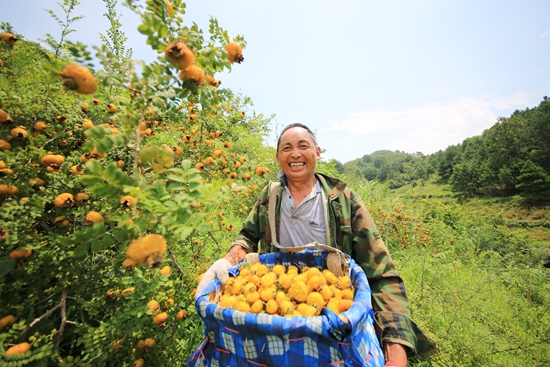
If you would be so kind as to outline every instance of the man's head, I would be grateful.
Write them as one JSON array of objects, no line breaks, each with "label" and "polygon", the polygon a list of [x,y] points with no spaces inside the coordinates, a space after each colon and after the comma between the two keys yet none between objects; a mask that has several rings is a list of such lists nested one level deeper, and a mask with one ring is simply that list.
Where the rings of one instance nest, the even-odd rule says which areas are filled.
[{"label": "man's head", "polygon": [[297,183],[307,181],[313,178],[317,159],[319,159],[321,153],[321,149],[317,144],[315,136],[307,126],[300,124],[292,124],[284,128],[278,140],[276,158],[288,181]]},{"label": "man's head", "polygon": [[299,123],[293,123],[288,125],[281,131],[277,143],[277,152],[279,152],[279,148],[282,136],[288,130],[295,127],[299,127],[305,129],[312,140],[316,149],[318,145],[316,138],[313,132],[306,125]]}]

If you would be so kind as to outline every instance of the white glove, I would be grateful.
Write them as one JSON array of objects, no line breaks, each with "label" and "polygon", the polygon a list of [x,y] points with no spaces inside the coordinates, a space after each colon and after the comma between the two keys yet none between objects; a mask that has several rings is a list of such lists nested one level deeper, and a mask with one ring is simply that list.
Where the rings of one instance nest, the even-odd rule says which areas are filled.
[{"label": "white glove", "polygon": [[229,276],[228,270],[232,267],[232,264],[226,259],[223,258],[216,261],[205,273],[197,287],[195,294],[195,298],[198,298],[206,286],[210,283],[217,278],[221,284],[225,284]]}]

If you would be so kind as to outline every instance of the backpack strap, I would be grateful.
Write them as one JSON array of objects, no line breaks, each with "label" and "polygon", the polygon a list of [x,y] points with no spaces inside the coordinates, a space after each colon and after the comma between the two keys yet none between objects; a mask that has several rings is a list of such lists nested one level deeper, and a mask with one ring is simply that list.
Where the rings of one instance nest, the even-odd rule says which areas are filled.
[{"label": "backpack strap", "polygon": [[268,206],[268,216],[271,233],[271,241],[274,246],[283,251],[292,252],[298,252],[307,249],[314,249],[328,251],[329,253],[327,260],[327,267],[338,276],[341,276],[345,274],[349,274],[348,259],[346,255],[338,249],[336,248],[315,242],[301,246],[293,247],[283,247],[278,243],[276,234],[275,215],[277,200],[277,194],[281,184],[280,182],[270,182],[270,190]]}]

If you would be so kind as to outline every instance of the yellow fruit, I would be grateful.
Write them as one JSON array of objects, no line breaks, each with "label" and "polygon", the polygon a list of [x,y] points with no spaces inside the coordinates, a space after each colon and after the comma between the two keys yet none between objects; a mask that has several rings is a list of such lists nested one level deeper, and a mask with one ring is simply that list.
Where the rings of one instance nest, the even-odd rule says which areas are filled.
[{"label": "yellow fruit", "polygon": [[87,213],[86,217],[85,224],[90,225],[94,223],[96,223],[103,222],[103,218],[101,214],[99,212],[95,211],[91,211]]},{"label": "yellow fruit", "polygon": [[7,151],[11,150],[11,144],[6,141],[2,139],[0,139],[0,151]]},{"label": "yellow fruit", "polygon": [[224,294],[221,298],[219,304],[222,307],[228,308],[232,308],[236,302],[236,297],[232,295]]},{"label": "yellow fruit", "polygon": [[274,288],[264,288],[259,291],[260,295],[260,297],[263,301],[267,302],[274,299],[276,293],[276,289]]},{"label": "yellow fruit", "polygon": [[276,314],[279,308],[279,306],[277,302],[273,299],[271,299],[266,302],[266,311],[267,313],[272,315]]},{"label": "yellow fruit", "polygon": [[109,289],[106,293],[108,299],[114,299],[118,297],[119,293],[119,292],[113,289]]},{"label": "yellow fruit", "polygon": [[72,165],[70,169],[70,173],[75,175],[82,174],[84,171],[84,167],[81,165]]},{"label": "yellow fruit", "polygon": [[78,193],[75,198],[75,201],[79,203],[84,203],[89,199],[89,195],[85,193]]},{"label": "yellow fruit", "polygon": [[341,291],[341,298],[344,299],[349,300],[353,300],[354,298],[354,292],[350,288],[346,288]]},{"label": "yellow fruit", "polygon": [[351,279],[347,276],[343,276],[338,278],[338,287],[341,289],[351,288],[352,284],[351,283]]},{"label": "yellow fruit", "polygon": [[34,129],[37,131],[43,131],[47,128],[47,124],[45,122],[41,121],[34,123]]},{"label": "yellow fruit", "polygon": [[121,291],[121,295],[124,297],[127,297],[133,295],[135,291],[135,287],[128,287],[130,288],[126,288]]},{"label": "yellow fruit", "polygon": [[327,301],[333,298],[334,295],[332,291],[328,285],[322,285],[319,290],[319,292],[322,296],[325,301]]},{"label": "yellow fruit", "polygon": [[338,279],[334,273],[327,269],[324,269],[322,272],[325,278],[329,284],[336,284],[338,281]]},{"label": "yellow fruit", "polygon": [[245,312],[247,313],[250,312],[250,305],[245,301],[247,300],[238,300],[234,305],[234,309],[238,311]]},{"label": "yellow fruit", "polygon": [[146,349],[150,349],[156,346],[156,341],[152,338],[146,338],[145,341],[145,347]]},{"label": "yellow fruit", "polygon": [[285,292],[280,290],[276,292],[275,299],[279,304],[284,301],[288,300],[288,298]]},{"label": "yellow fruit", "polygon": [[6,316],[1,319],[0,320],[0,330],[12,325],[15,321],[15,317],[13,315],[9,315],[7,316]]},{"label": "yellow fruit", "polygon": [[240,63],[245,60],[244,59],[241,45],[235,42],[231,42],[225,46],[225,49],[228,53],[228,60],[232,63]]},{"label": "yellow fruit", "polygon": [[183,81],[192,82],[198,85],[202,85],[204,81],[204,70],[196,65],[192,65],[180,71],[178,75]]},{"label": "yellow fruit", "polygon": [[4,42],[10,46],[15,46],[18,40],[18,38],[14,35],[10,33],[6,32],[1,34],[1,37]]},{"label": "yellow fruit", "polygon": [[168,314],[165,312],[161,312],[163,313],[160,313],[153,318],[153,323],[159,325],[165,322],[168,317]]},{"label": "yellow fruit", "polygon": [[23,139],[28,137],[28,134],[25,128],[23,127],[18,127],[11,130],[10,135],[14,138],[19,139]]},{"label": "yellow fruit", "polygon": [[107,106],[107,110],[112,113],[116,111],[117,110],[117,106],[111,103],[110,102]]},{"label": "yellow fruit", "polygon": [[263,308],[264,304],[262,300],[258,299],[251,305],[250,312],[257,314],[263,311]]},{"label": "yellow fruit", "polygon": [[218,88],[220,86],[221,82],[221,81],[215,79],[214,77],[210,76],[206,76],[205,79],[208,85]]},{"label": "yellow fruit", "polygon": [[322,283],[321,279],[318,275],[314,275],[310,277],[307,282],[308,289],[311,291],[315,291],[316,290],[320,287]]},{"label": "yellow fruit", "polygon": [[96,92],[98,88],[97,82],[91,73],[90,70],[85,67],[79,65],[73,64],[69,64],[64,68],[62,72],[57,74],[62,78],[62,83],[65,89],[74,91],[81,94],[92,94]]},{"label": "yellow fruit", "polygon": [[288,290],[292,284],[293,278],[295,277],[291,274],[286,273],[279,275],[279,277],[277,283],[278,287],[279,287],[285,290]]},{"label": "yellow fruit", "polygon": [[171,273],[171,268],[168,266],[164,266],[160,271],[160,273],[164,276],[170,275]]},{"label": "yellow fruit", "polygon": [[294,312],[295,310],[293,305],[291,301],[285,300],[281,301],[283,302],[279,302],[279,314],[282,316],[291,316]]},{"label": "yellow fruit", "polygon": [[182,41],[175,41],[168,45],[164,50],[165,54],[172,64],[182,71],[192,65],[195,61],[195,57],[193,53],[189,47],[185,45]]},{"label": "yellow fruit", "polygon": [[68,193],[64,193],[57,196],[54,201],[54,205],[57,207],[72,207],[74,204],[74,199],[72,194]]},{"label": "yellow fruit", "polygon": [[258,291],[253,291],[255,292],[251,292],[246,295],[246,300],[249,304],[253,305],[256,301],[260,300],[260,295]]},{"label": "yellow fruit", "polygon": [[147,303],[147,312],[152,312],[156,311],[159,307],[159,303],[155,300],[152,300]]},{"label": "yellow fruit", "polygon": [[293,299],[299,302],[304,302],[307,300],[308,290],[306,283],[302,281],[295,281],[291,286],[288,291],[289,296]]},{"label": "yellow fruit", "polygon": [[24,342],[13,346],[6,350],[5,355],[6,356],[11,355],[15,355],[27,353],[30,350],[31,346],[28,342]]},{"label": "yellow fruit", "polygon": [[143,358],[140,359],[135,361],[134,363],[134,367],[144,367],[144,362]]},{"label": "yellow fruit", "polygon": [[0,195],[14,195],[18,193],[20,192],[16,186],[9,186],[5,184],[0,184]]},{"label": "yellow fruit", "polygon": [[136,199],[131,196],[123,196],[119,201],[121,205],[125,208],[133,207],[136,203],[137,202]]},{"label": "yellow fruit", "polygon": [[165,239],[160,234],[150,234],[132,241],[132,242],[126,251],[126,256],[136,262],[136,264],[145,264],[148,266],[153,266],[161,262],[163,254],[166,252],[167,246]]},{"label": "yellow fruit", "polygon": [[315,316],[317,311],[316,308],[306,303],[301,303],[297,306],[297,310],[302,316],[306,317],[310,317]]},{"label": "yellow fruit", "polygon": [[63,217],[56,217],[53,223],[56,227],[61,228],[67,227],[70,223],[69,220],[68,220]]},{"label": "yellow fruit", "polygon": [[183,309],[183,310],[178,311],[178,313],[176,315],[176,319],[180,321],[186,318],[187,316],[187,311]]},{"label": "yellow fruit", "polygon": [[342,313],[348,310],[352,306],[353,302],[352,300],[342,299],[340,300],[339,301],[338,306],[340,313]]},{"label": "yellow fruit", "polygon": [[128,258],[123,261],[122,266],[128,270],[130,270],[134,267],[136,263],[131,259]]},{"label": "yellow fruit", "polygon": [[275,273],[269,272],[271,273],[267,273],[262,276],[261,277],[261,286],[267,288],[272,287],[275,283],[277,280],[277,276]]},{"label": "yellow fruit", "polygon": [[82,124],[81,127],[84,130],[86,130],[90,128],[94,127],[94,126],[93,122],[89,119],[84,119]]},{"label": "yellow fruit", "polygon": [[43,180],[39,178],[32,178],[28,180],[29,185],[30,185],[36,188],[44,186],[46,182]]},{"label": "yellow fruit", "polygon": [[333,299],[328,300],[327,307],[328,308],[332,311],[337,314],[340,314],[339,304],[339,300],[335,298],[331,298]]},{"label": "yellow fruit", "polygon": [[326,303],[324,299],[320,293],[318,292],[312,292],[307,295],[307,301],[306,299],[307,304],[316,308],[317,312],[317,314],[319,314],[321,310],[325,305]]}]

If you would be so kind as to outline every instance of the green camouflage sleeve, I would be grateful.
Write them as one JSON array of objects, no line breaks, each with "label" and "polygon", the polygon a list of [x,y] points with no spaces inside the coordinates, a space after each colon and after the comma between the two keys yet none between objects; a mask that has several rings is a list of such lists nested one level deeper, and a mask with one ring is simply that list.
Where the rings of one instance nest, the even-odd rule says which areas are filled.
[{"label": "green camouflage sleeve", "polygon": [[375,314],[376,327],[379,338],[383,343],[388,342],[398,343],[406,346],[409,355],[415,355],[421,358],[429,356],[435,352],[435,343],[411,320],[409,304],[403,281],[396,270],[393,260],[376,227],[369,212],[361,199],[352,192],[351,197],[352,202],[351,217],[352,239],[352,256],[366,273],[372,293],[373,307]]}]

